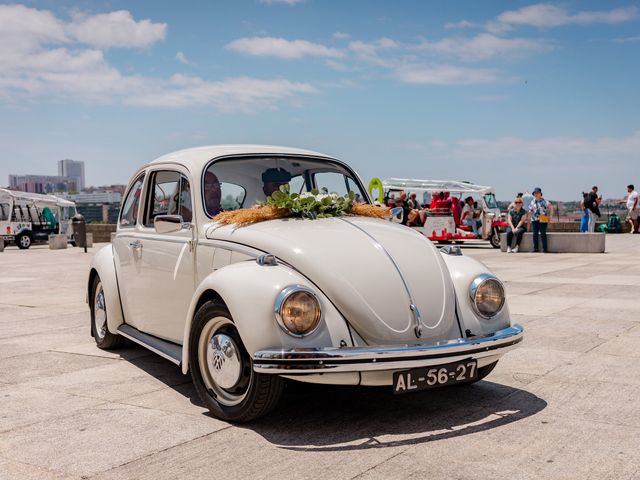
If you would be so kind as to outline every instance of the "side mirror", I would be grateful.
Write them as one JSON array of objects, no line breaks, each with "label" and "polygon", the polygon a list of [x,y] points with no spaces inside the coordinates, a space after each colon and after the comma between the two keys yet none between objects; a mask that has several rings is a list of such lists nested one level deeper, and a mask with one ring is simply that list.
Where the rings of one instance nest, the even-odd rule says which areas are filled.
[{"label": "side mirror", "polygon": [[394,223],[402,223],[403,215],[403,211],[402,207],[396,207],[391,209],[391,216],[389,220]]},{"label": "side mirror", "polygon": [[156,233],[170,233],[180,231],[183,227],[183,219],[181,215],[157,215],[154,219],[154,225]]}]

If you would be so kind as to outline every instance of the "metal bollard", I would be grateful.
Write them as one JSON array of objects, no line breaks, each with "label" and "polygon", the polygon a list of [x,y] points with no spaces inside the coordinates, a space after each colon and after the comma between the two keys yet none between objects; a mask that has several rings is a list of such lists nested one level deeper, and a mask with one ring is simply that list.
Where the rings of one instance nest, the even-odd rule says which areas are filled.
[{"label": "metal bollard", "polygon": [[76,214],[72,219],[73,236],[76,246],[84,248],[84,252],[87,253],[86,225],[84,217],[80,214]]}]

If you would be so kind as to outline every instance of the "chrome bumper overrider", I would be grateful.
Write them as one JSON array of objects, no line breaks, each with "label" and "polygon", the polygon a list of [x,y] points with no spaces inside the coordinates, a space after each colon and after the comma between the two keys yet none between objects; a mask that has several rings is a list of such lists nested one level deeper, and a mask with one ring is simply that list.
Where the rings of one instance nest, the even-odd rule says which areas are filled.
[{"label": "chrome bumper overrider", "polygon": [[287,350],[265,350],[256,352],[253,358],[254,370],[260,373],[283,374],[300,374],[394,370],[444,364],[468,358],[478,359],[491,356],[501,355],[522,341],[524,328],[520,325],[516,324],[489,335],[460,339],[429,345],[328,348],[298,348]]}]

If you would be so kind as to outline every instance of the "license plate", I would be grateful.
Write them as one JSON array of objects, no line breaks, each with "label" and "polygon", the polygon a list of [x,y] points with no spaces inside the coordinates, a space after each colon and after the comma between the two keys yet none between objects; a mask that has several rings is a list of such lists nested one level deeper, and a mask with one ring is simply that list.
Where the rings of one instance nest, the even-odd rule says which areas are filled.
[{"label": "license plate", "polygon": [[459,362],[451,363],[443,365],[411,369],[393,373],[393,390],[394,394],[401,394],[416,391],[445,386],[458,383],[463,383],[477,379],[477,360],[467,360]]}]

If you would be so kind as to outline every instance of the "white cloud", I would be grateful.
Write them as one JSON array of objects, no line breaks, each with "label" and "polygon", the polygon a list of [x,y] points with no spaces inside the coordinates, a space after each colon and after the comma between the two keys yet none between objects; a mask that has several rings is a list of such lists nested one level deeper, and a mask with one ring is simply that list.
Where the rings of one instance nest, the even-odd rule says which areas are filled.
[{"label": "white cloud", "polygon": [[188,60],[186,56],[183,52],[179,51],[180,52],[177,52],[174,58],[180,62],[188,65],[193,63],[189,60]]},{"label": "white cloud", "polygon": [[181,75],[174,75],[168,81],[148,82],[143,90],[134,95],[130,95],[125,99],[125,103],[151,107],[179,107],[212,105],[221,111],[251,113],[258,109],[274,108],[277,103],[288,98],[292,98],[298,94],[309,94],[319,92],[316,88],[308,84],[292,82],[284,79],[270,80],[264,80],[248,77],[231,78],[220,81],[208,81],[197,77]]},{"label": "white cloud", "polygon": [[399,49],[401,45],[393,39],[384,37],[372,42],[353,41],[348,44],[348,49],[356,55],[359,60],[375,65],[388,68],[394,67],[398,62],[393,59],[387,59],[380,56],[387,51]]},{"label": "white cloud", "polygon": [[612,39],[611,41],[615,43],[640,43],[640,36],[634,36],[632,37],[620,37]]},{"label": "white cloud", "polygon": [[293,6],[297,4],[303,3],[305,0],[259,0],[259,3],[266,4],[266,5],[281,4],[286,4],[290,6]]},{"label": "white cloud", "polygon": [[460,67],[453,65],[409,65],[411,64],[398,67],[394,74],[397,79],[405,83],[416,84],[447,85],[464,85],[494,83],[502,80],[498,71],[487,69],[476,69]]},{"label": "white cloud", "polygon": [[450,22],[445,24],[445,29],[458,29],[475,28],[479,26],[477,23],[468,21],[466,20],[461,20],[463,21],[454,22]]},{"label": "white cloud", "polygon": [[511,11],[504,12],[498,16],[495,22],[490,23],[489,28],[494,31],[504,30],[519,25],[547,28],[558,27],[566,25],[585,25],[599,23],[615,24],[634,20],[639,17],[640,10],[634,6],[603,11],[583,11],[575,13],[571,13],[565,8],[550,4],[535,4]]},{"label": "white cloud", "polygon": [[[281,101],[296,101],[299,94],[315,94],[319,90],[310,84],[279,79],[270,80],[242,77],[215,81],[194,77],[175,75],[167,79],[123,74],[106,60],[101,48],[144,48],[163,38],[166,32],[166,24],[155,24],[147,20],[136,22],[127,11],[91,16],[75,13],[70,23],[55,17],[51,12],[14,5],[0,7],[0,102],[17,105],[39,97],[103,104],[119,103],[157,107],[211,106],[222,111],[252,112],[264,108],[276,108]],[[180,61],[189,61],[180,51],[175,58]],[[87,43],[99,48],[84,48]]]},{"label": "white cloud", "polygon": [[340,50],[304,40],[287,40],[282,38],[266,37],[252,37],[250,38],[241,38],[233,41],[226,45],[225,48],[245,54],[257,56],[268,56],[286,59],[298,59],[307,56],[315,56],[331,58],[342,58],[346,55]]},{"label": "white cloud", "polygon": [[128,11],[117,11],[104,14],[90,15],[74,12],[72,20],[67,26],[68,33],[79,42],[103,48],[146,48],[165,38],[167,27],[166,23],[154,23],[147,19],[136,22]]},{"label": "white cloud", "polygon": [[416,48],[420,49],[432,51],[445,56],[454,57],[464,60],[478,61],[504,55],[517,56],[523,55],[527,53],[547,51],[553,47],[546,41],[517,38],[503,38],[487,33],[482,33],[474,37],[470,38],[457,37],[445,38],[435,42],[424,41]]},{"label": "white cloud", "polygon": [[146,48],[163,39],[166,34],[166,23],[154,23],[149,20],[135,21],[128,11],[118,11],[105,14],[89,15],[77,12],[73,13],[71,20],[66,22],[56,17],[49,11],[30,8],[20,5],[0,5],[0,51],[23,51],[36,49],[44,45],[81,43],[101,48]]},{"label": "white cloud", "polygon": [[336,32],[333,34],[333,38],[339,40],[345,40],[350,38],[351,36],[350,34],[343,32]]}]

